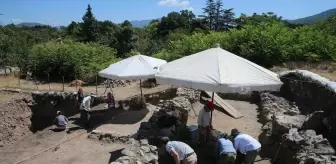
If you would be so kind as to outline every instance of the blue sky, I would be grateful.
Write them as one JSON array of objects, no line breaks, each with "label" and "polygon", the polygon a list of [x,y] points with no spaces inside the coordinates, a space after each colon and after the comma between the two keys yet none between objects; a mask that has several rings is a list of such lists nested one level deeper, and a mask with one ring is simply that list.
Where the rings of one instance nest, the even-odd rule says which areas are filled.
[{"label": "blue sky", "polygon": [[[198,15],[202,13],[202,9],[205,5],[205,0],[1,0],[0,5],[0,13],[4,15],[0,15],[0,22],[4,24],[12,23],[16,24],[22,22],[37,22],[54,26],[67,25],[72,21],[80,21],[85,11],[88,4],[91,4],[94,13],[97,19],[102,20],[110,20],[118,23],[127,20],[141,20],[161,17],[172,11],[179,11],[182,9],[188,9],[192,10]],[[271,11],[282,16],[286,19],[294,19],[312,15],[336,7],[336,0],[223,0],[224,4],[224,8],[233,8],[237,16],[239,16],[241,12],[249,15],[255,12],[259,13]]]}]

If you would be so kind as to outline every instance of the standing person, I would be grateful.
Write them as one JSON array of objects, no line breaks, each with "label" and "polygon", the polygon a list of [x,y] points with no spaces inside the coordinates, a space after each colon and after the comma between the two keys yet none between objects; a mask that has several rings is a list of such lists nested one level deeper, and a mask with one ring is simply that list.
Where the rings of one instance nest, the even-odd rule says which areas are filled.
[{"label": "standing person", "polygon": [[93,103],[94,99],[94,95],[91,93],[92,94],[84,98],[82,104],[81,102],[80,111],[80,116],[82,120],[87,127],[89,127],[90,120],[91,104]]},{"label": "standing person", "polygon": [[109,93],[108,91],[107,98],[108,109],[111,108],[115,108],[115,100],[113,95],[110,91]]},{"label": "standing person", "polygon": [[175,162],[175,164],[180,164],[181,162],[184,164],[196,164],[197,162],[197,156],[193,149],[188,145],[182,142],[176,141],[169,141],[169,138],[167,137],[163,137],[162,140],[166,146],[165,147],[167,152],[174,158]]},{"label": "standing person", "polygon": [[212,127],[211,128],[210,121],[210,111],[213,110],[214,106],[212,102],[209,101],[200,111],[198,117],[198,127],[200,135],[199,136],[200,143],[202,144],[206,143],[206,142],[210,136],[209,134]]},{"label": "standing person", "polygon": [[236,151],[233,145],[233,144],[228,138],[227,134],[223,137],[218,139],[217,142],[218,161],[218,164],[233,164],[235,163],[236,155]]},{"label": "standing person", "polygon": [[65,130],[68,123],[68,119],[63,115],[62,115],[60,111],[57,111],[57,115],[53,122],[53,124],[57,126],[59,128],[57,129]]},{"label": "standing person", "polygon": [[238,153],[237,158],[235,163],[238,164],[244,163],[245,164],[252,164],[254,163],[257,156],[260,151],[261,148],[261,144],[255,139],[249,135],[245,134],[242,134],[235,128],[231,130],[231,136],[233,136],[234,140],[234,147],[235,149]]},{"label": "standing person", "polygon": [[77,102],[78,108],[82,102],[83,102],[84,98],[83,88],[82,90],[81,86],[78,90],[77,95]]}]

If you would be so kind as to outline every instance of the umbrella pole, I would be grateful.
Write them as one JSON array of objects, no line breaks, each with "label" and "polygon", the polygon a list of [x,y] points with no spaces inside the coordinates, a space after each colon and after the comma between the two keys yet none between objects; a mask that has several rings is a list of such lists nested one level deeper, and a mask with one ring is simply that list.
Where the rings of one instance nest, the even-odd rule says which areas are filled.
[{"label": "umbrella pole", "polygon": [[[211,110],[210,124],[211,126],[212,124],[212,122],[213,110]],[[212,94],[212,103],[214,103],[214,91]]]},{"label": "umbrella pole", "polygon": [[140,85],[141,95],[141,99],[143,96],[142,87],[142,83],[140,78]]}]

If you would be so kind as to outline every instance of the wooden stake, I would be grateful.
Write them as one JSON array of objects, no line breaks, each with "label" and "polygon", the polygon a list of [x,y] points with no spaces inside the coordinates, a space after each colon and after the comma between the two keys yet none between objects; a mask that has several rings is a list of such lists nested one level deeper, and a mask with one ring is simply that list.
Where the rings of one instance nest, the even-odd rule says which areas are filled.
[{"label": "wooden stake", "polygon": [[97,92],[98,84],[98,80],[97,82],[98,74],[97,72],[96,77],[96,95],[98,95],[98,90]]},{"label": "wooden stake", "polygon": [[20,71],[19,69],[18,76],[18,87],[20,87]]},{"label": "wooden stake", "polygon": [[[213,110],[211,110],[210,124],[211,126],[212,124],[212,122]],[[214,103],[214,91],[212,94],[212,103]]]},{"label": "wooden stake", "polygon": [[[76,82],[76,93],[78,91],[77,88],[78,86]],[[77,80],[77,77],[75,73],[75,80]]]},{"label": "wooden stake", "polygon": [[50,90],[50,76],[48,72],[48,82],[49,92]]},{"label": "wooden stake", "polygon": [[62,76],[62,80],[63,86],[62,90],[64,93],[64,76]]},{"label": "wooden stake", "polygon": [[143,95],[142,88],[142,82],[140,78],[140,85],[141,95],[141,99]]}]

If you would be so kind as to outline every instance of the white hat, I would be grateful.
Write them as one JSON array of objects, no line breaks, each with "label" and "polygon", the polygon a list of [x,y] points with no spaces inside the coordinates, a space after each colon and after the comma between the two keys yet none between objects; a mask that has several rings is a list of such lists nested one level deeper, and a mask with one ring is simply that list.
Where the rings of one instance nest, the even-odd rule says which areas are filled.
[{"label": "white hat", "polygon": [[62,113],[59,111],[57,111],[57,115],[60,114]]}]

